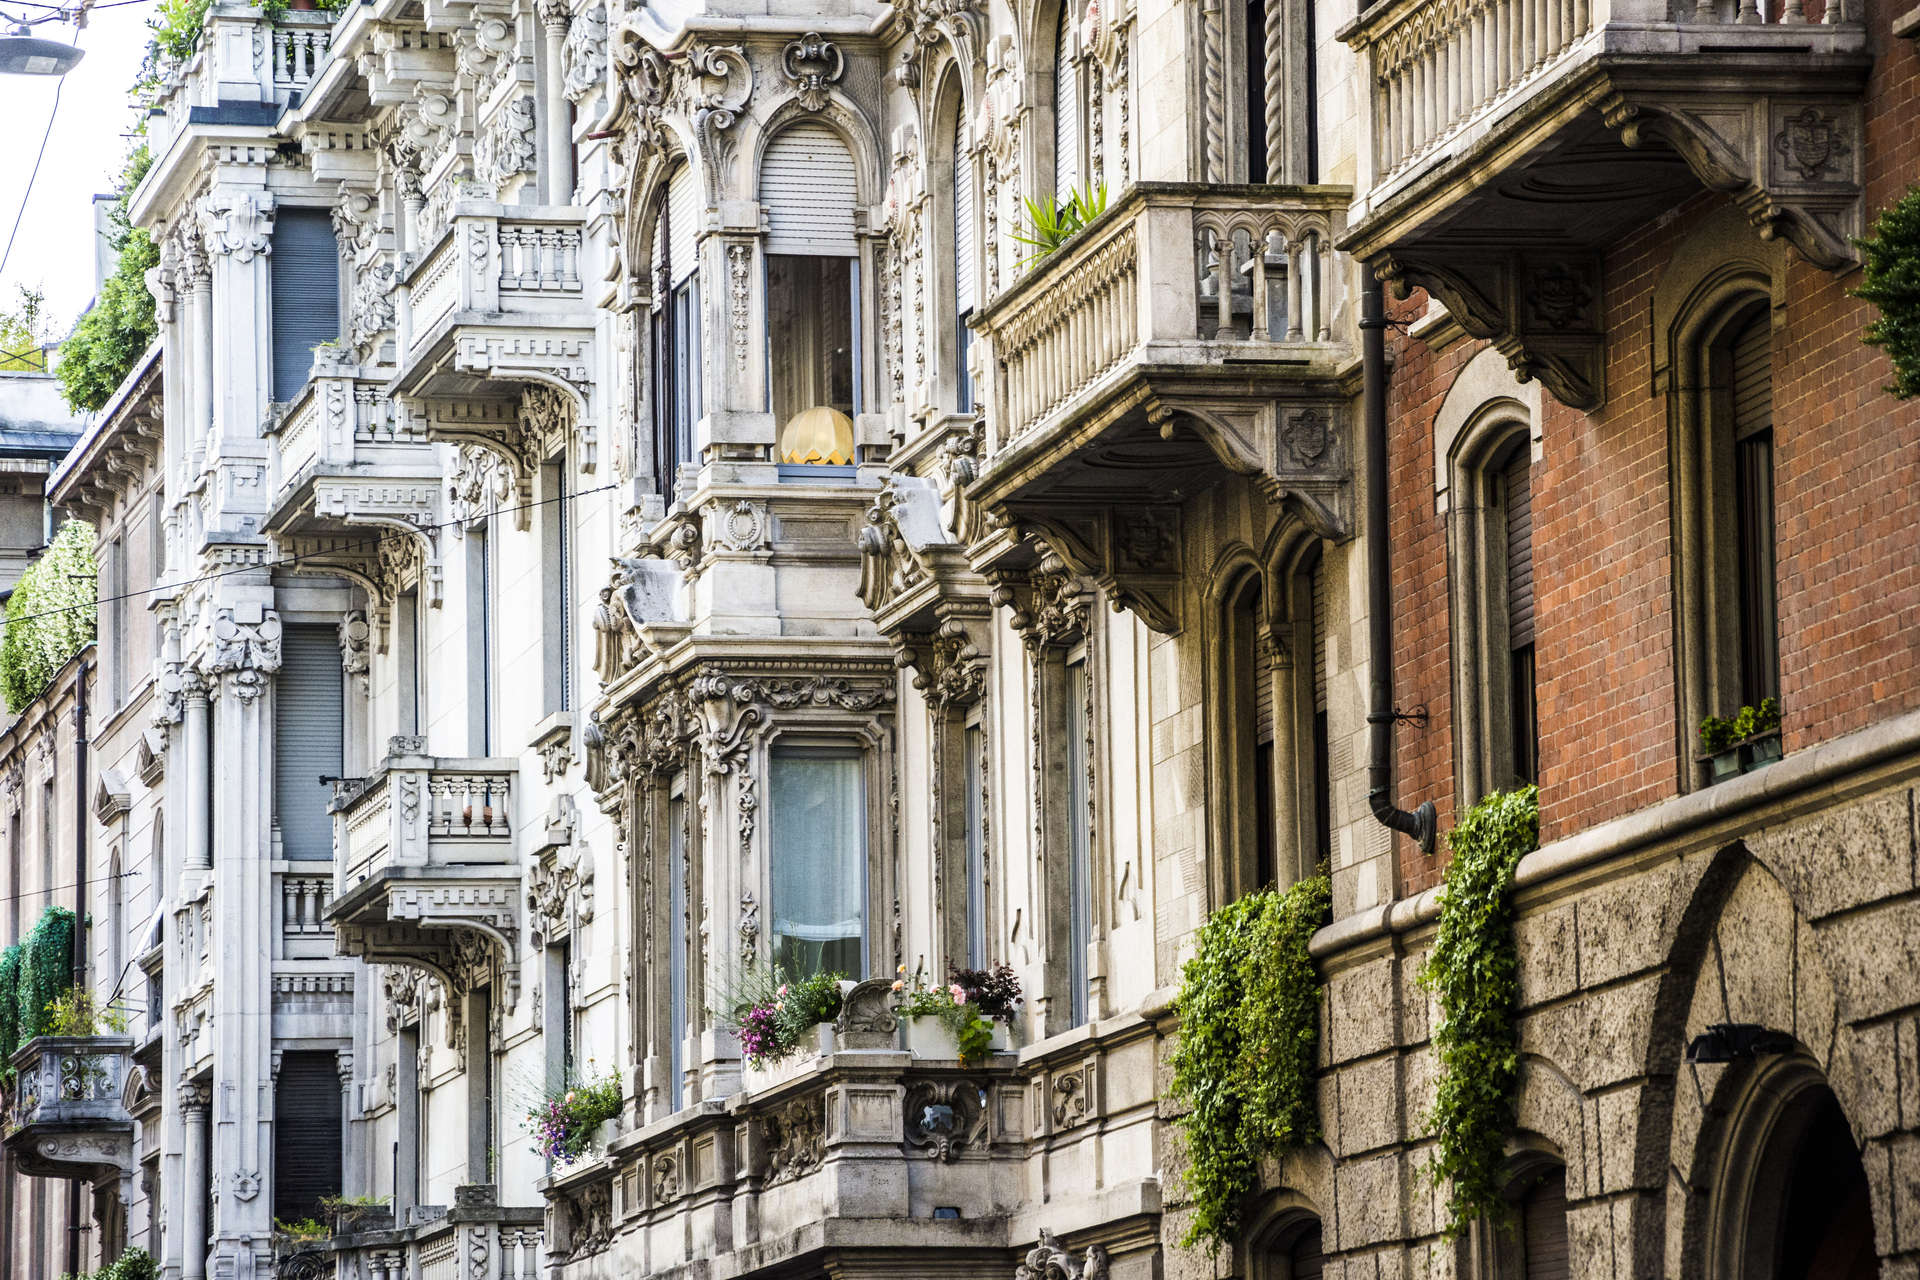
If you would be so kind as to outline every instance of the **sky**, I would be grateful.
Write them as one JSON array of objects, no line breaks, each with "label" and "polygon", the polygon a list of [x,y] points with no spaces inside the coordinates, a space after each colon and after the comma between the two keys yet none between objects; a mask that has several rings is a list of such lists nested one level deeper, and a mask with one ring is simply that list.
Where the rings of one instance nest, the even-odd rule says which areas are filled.
[{"label": "sky", "polygon": [[[136,119],[127,94],[139,71],[149,40],[147,22],[155,0],[94,10],[77,41],[86,52],[80,64],[65,77],[0,76],[0,190],[0,246],[27,199],[13,247],[0,274],[0,308],[13,309],[21,285],[44,290],[57,335],[62,335],[89,303],[95,288],[92,195],[110,190],[130,144],[125,135]],[[63,81],[57,114],[38,175],[28,197],[28,177]],[[34,27],[37,36],[73,42],[73,27],[49,23]],[[39,16],[47,11],[0,0],[9,27],[23,12]]]}]

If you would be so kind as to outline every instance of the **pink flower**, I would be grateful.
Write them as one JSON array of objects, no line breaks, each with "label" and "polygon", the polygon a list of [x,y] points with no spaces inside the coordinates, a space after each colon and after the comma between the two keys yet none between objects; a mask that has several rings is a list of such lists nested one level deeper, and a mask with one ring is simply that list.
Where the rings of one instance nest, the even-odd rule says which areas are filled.
[{"label": "pink flower", "polygon": [[782,998],[788,994],[788,986],[785,984],[781,984],[777,989],[776,994]]},{"label": "pink flower", "polygon": [[950,985],[949,992],[956,1005],[964,1005],[967,1001],[967,991],[957,983]]}]

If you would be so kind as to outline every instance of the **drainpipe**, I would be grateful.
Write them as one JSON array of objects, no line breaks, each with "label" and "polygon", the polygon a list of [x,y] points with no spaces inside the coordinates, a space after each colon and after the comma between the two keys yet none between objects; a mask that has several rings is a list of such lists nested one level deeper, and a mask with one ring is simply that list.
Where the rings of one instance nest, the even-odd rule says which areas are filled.
[{"label": "drainpipe", "polygon": [[1364,535],[1366,545],[1369,700],[1368,800],[1374,818],[1391,830],[1413,837],[1424,854],[1434,853],[1438,812],[1431,801],[1423,802],[1412,813],[1396,807],[1392,793],[1392,752],[1394,724],[1406,718],[1394,705],[1391,650],[1392,632],[1388,519],[1388,477],[1386,411],[1385,319],[1381,285],[1369,264],[1362,264],[1360,324],[1363,359],[1363,410],[1366,457]]},{"label": "drainpipe", "polygon": [[[74,716],[75,734],[75,915],[73,941],[72,983],[76,989],[83,988],[87,980],[88,837],[88,679],[93,663],[83,660],[76,674],[77,696]],[[82,1236],[85,1228],[83,1183],[76,1179],[69,1181],[67,1271],[72,1276],[82,1276]]]}]

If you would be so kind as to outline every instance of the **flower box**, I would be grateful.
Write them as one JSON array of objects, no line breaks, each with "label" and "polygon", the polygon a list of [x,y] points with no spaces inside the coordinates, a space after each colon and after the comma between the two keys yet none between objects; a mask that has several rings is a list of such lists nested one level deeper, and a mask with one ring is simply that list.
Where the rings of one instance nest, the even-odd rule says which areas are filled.
[{"label": "flower box", "polygon": [[[900,1019],[902,1048],[921,1059],[947,1061],[960,1059],[961,1055],[956,1039],[944,1019],[936,1015],[904,1016]],[[1006,1023],[994,1021],[991,1049],[995,1053],[1009,1053],[1014,1051],[1012,1030]]]},{"label": "flower box", "polygon": [[837,1045],[835,1027],[830,1023],[819,1023],[811,1029],[811,1038],[804,1040],[793,1052],[778,1060],[757,1066],[750,1061],[742,1062],[742,1086],[749,1094],[773,1088],[812,1072],[819,1066],[820,1060],[835,1053]]},{"label": "flower box", "polygon": [[1718,752],[1700,757],[1708,767],[1710,782],[1716,784],[1736,776],[1755,771],[1779,760],[1782,756],[1781,734],[1776,729],[1732,743]]}]

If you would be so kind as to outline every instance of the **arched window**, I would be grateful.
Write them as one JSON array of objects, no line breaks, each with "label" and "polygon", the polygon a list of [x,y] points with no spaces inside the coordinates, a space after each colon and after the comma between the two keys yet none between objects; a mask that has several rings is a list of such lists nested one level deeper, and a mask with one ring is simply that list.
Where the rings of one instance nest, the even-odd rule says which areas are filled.
[{"label": "arched window", "polygon": [[1249,566],[1233,571],[1217,596],[1216,699],[1212,829],[1216,858],[1214,893],[1219,901],[1230,901],[1266,885],[1290,886],[1330,857],[1332,844],[1330,682],[1331,671],[1329,582],[1319,541],[1302,538],[1263,570]]},{"label": "arched window", "polygon": [[1459,801],[1464,807],[1493,791],[1538,781],[1538,723],[1536,690],[1533,534],[1533,445],[1531,428],[1518,404],[1502,399],[1481,408],[1452,439],[1447,496],[1449,583],[1455,653],[1453,691]]},{"label": "arched window", "polygon": [[697,236],[699,207],[696,179],[691,165],[682,162],[668,177],[666,194],[656,210],[653,235],[652,390],[656,490],[672,503],[679,466],[693,459],[693,425],[702,412]]},{"label": "arched window", "polygon": [[1252,183],[1308,183],[1318,181],[1314,6],[1307,0],[1241,0],[1225,12],[1228,36],[1244,73],[1226,91],[1238,97],[1239,127],[1237,144],[1244,156],[1244,170],[1237,169],[1229,176]]},{"label": "arched window", "polygon": [[765,264],[769,406],[778,432],[778,461],[790,465],[850,467],[855,461],[853,417],[861,408],[857,243],[853,215],[858,198],[856,165],[844,141],[826,123],[807,121],[787,127],[770,142],[761,162],[760,197],[768,222]]},{"label": "arched window", "polygon": [[[1676,496],[1676,593],[1682,633],[1682,726],[1692,755],[1697,755],[1695,730],[1705,716],[1727,718],[1780,696],[1774,528],[1771,309],[1768,298],[1741,283],[1709,294],[1679,328],[1671,404]],[[1702,755],[1691,770],[1695,784],[1725,775],[1725,757],[1716,768]],[[1751,767],[1778,753],[1776,748],[1757,754],[1740,754],[1740,767]]]},{"label": "arched window", "polygon": [[1509,1185],[1505,1197],[1512,1209],[1508,1224],[1482,1226],[1493,1264],[1491,1271],[1493,1280],[1567,1280],[1571,1275],[1566,1213],[1567,1209],[1565,1168],[1559,1164],[1539,1161],[1525,1166]]},{"label": "arched window", "polygon": [[1250,1280],[1320,1280],[1324,1273],[1323,1232],[1320,1220],[1310,1214],[1294,1213],[1279,1220],[1277,1225],[1253,1236],[1249,1246]]},{"label": "arched window", "polygon": [[952,229],[955,327],[954,356],[955,410],[965,413],[973,409],[973,396],[968,361],[971,343],[968,323],[976,304],[976,259],[975,200],[972,168],[967,152],[966,112],[955,94],[952,144],[950,156],[953,185],[953,225]]},{"label": "arched window", "polygon": [[1057,200],[1063,205],[1082,184],[1084,116],[1075,52],[1076,48],[1072,8],[1073,0],[1063,0],[1055,25],[1053,101],[1054,127],[1054,192]]}]

